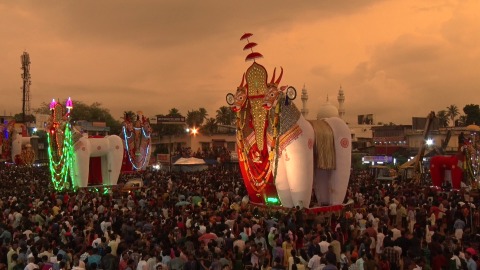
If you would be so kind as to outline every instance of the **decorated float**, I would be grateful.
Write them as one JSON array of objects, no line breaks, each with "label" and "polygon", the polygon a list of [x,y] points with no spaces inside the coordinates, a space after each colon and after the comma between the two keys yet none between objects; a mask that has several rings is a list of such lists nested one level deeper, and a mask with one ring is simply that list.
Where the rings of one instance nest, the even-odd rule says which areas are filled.
[{"label": "decorated float", "polygon": [[[227,102],[236,114],[238,159],[240,168],[251,203],[261,205],[273,205],[290,208],[296,206],[324,211],[336,211],[342,208],[346,193],[350,174],[351,152],[350,130],[344,121],[337,117],[308,121],[304,118],[293,102],[296,96],[295,88],[288,85],[280,86],[283,73],[283,67],[277,78],[275,69],[269,83],[266,68],[255,61],[263,55],[252,50],[257,44],[249,41],[252,34],[247,33],[240,38],[247,41],[244,50],[250,51],[245,60],[253,61],[244,74],[235,94],[231,93],[226,96]],[[312,204],[312,191],[316,202]]]},{"label": "decorated float", "polygon": [[126,112],[124,116],[124,121],[122,124],[122,129],[121,136],[124,147],[124,151],[122,167],[123,172],[136,170],[134,171],[144,170],[148,166],[151,155],[151,137],[152,129],[148,119],[139,111],[136,116],[136,120],[130,119],[129,115]]},{"label": "decorated float", "polygon": [[453,189],[459,189],[467,187],[473,190],[478,190],[478,183],[480,176],[480,142],[479,137],[480,127],[476,125],[470,125],[466,127],[466,133],[462,132],[459,136],[459,145],[458,152],[454,155],[441,155],[432,157],[430,161],[430,172],[433,186],[439,187],[444,186],[446,182],[450,182]]},{"label": "decorated float", "polygon": [[84,135],[72,126],[70,115],[73,105],[72,100],[69,98],[64,106],[54,100],[50,104],[51,115],[47,127],[47,131],[49,166],[51,174],[51,179],[54,189],[58,191],[66,189],[73,189],[97,185],[109,186],[117,184],[123,157],[123,146],[122,141],[119,136],[114,135],[102,137],[88,137],[88,135]]},{"label": "decorated float", "polygon": [[36,154],[32,147],[32,137],[27,135],[27,129],[25,123],[18,123],[13,120],[0,123],[0,148],[1,158],[9,162],[14,163],[18,165],[31,165],[35,162]]}]

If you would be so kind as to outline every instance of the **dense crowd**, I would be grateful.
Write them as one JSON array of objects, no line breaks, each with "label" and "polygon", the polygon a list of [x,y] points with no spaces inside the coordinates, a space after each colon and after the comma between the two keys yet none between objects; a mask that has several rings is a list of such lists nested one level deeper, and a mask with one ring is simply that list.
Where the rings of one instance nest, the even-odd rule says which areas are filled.
[{"label": "dense crowd", "polygon": [[281,269],[296,270],[310,269],[315,270],[399,270],[414,269],[477,270],[478,236],[474,233],[480,224],[477,208],[464,191],[448,191],[398,183],[378,184],[364,177],[351,181],[346,200],[351,202],[338,212],[316,212],[301,208],[286,209],[278,207],[257,207],[248,203],[244,186],[238,172],[215,168],[200,172],[176,172],[148,171],[122,175],[120,183],[132,177],[143,177],[145,184],[144,188],[124,192],[114,189],[108,192],[98,192],[93,189],[80,189],[76,191],[55,191],[51,189],[49,171],[44,167],[21,167],[0,165],[0,245],[0,269],[17,270],[103,269],[108,270],[214,270],[230,269],[275,270]]}]

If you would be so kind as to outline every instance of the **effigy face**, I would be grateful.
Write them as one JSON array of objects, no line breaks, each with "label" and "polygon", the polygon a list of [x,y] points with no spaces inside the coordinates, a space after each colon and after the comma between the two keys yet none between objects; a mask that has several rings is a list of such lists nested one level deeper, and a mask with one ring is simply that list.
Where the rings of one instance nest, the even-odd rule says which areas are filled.
[{"label": "effigy face", "polygon": [[268,89],[267,80],[268,75],[266,69],[261,65],[257,63],[253,63],[247,70],[245,75],[246,85],[241,84],[237,89],[234,100],[230,105],[232,109],[237,115],[237,146],[239,158],[239,163],[242,174],[251,202],[260,204],[264,204],[266,197],[276,197],[276,189],[274,184],[272,171],[273,165],[270,155],[267,141],[268,119],[269,112],[263,107],[263,100]]},{"label": "effigy face", "polygon": [[252,119],[256,145],[258,149],[263,149],[265,141],[265,130],[267,126],[267,122],[266,121],[268,112],[263,107],[263,99],[267,90],[267,72],[263,66],[254,62],[247,71],[246,75],[246,79],[248,87],[248,95],[247,97],[250,104],[250,111]]},{"label": "effigy face", "polygon": [[280,93],[280,90],[275,86],[270,86],[263,100],[263,106],[266,110],[270,110],[278,101]]},{"label": "effigy face", "polygon": [[239,112],[245,106],[247,99],[247,91],[246,87],[241,86],[243,87],[238,87],[236,92],[233,98],[234,98],[233,103],[231,106],[232,111],[235,112]]}]

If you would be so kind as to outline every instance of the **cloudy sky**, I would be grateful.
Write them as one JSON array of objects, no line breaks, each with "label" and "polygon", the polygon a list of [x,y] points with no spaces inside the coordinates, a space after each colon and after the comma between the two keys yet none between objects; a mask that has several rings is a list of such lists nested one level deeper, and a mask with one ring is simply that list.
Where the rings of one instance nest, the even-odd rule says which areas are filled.
[{"label": "cloudy sky", "polygon": [[258,61],[271,73],[276,66],[285,68],[282,83],[294,86],[299,90],[305,85],[309,95],[310,118],[314,117],[328,95],[332,104],[337,105],[336,97],[340,84],[345,91],[347,120],[353,122],[358,114],[373,113],[376,121],[410,124],[412,116],[426,116],[430,110],[438,111],[452,104],[462,109],[466,104],[478,104],[480,87],[480,1],[474,0],[453,1],[381,0],[344,1],[314,0],[292,1],[219,1],[204,0],[196,1],[139,0],[25,1],[0,1],[0,113],[13,114],[21,112],[21,70],[20,55],[26,50],[31,56],[31,107],[35,108],[53,98],[80,100],[89,104],[99,102],[119,119],[124,111],[142,111],[147,115],[166,114],[170,108],[177,107],[184,115],[190,110],[205,107],[212,118],[220,106],[226,105],[224,95],[235,90],[243,73],[251,63],[243,61],[247,53],[242,50],[246,42],[238,40],[244,32],[254,33],[251,41],[258,43],[256,50],[265,56]]}]

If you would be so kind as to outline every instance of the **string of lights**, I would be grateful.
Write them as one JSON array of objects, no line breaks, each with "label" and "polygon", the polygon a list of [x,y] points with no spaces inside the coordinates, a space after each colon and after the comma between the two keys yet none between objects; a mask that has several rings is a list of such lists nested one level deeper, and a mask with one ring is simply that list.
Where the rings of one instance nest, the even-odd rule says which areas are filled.
[{"label": "string of lights", "polygon": [[49,167],[51,175],[51,179],[55,190],[60,191],[70,186],[69,178],[71,169],[73,168],[73,162],[74,152],[72,136],[71,125],[69,122],[65,126],[64,134],[63,147],[61,147],[59,142],[54,143],[51,137],[55,136],[55,132],[60,132],[52,129],[47,134],[48,147]]},{"label": "string of lights", "polygon": [[[133,132],[131,132],[130,136],[127,136],[127,131],[124,125],[123,129],[124,141],[125,147],[129,161],[132,165],[135,170],[140,170],[145,167],[145,165],[148,159],[150,152],[150,144],[147,144],[146,153],[142,158],[140,162],[142,166],[137,166],[136,162],[132,158],[130,152],[131,152],[129,146],[128,139],[130,139],[133,134]],[[146,133],[144,128],[143,127],[141,128],[135,128],[137,129],[141,129],[142,131],[143,136],[149,139],[151,135]]]}]

